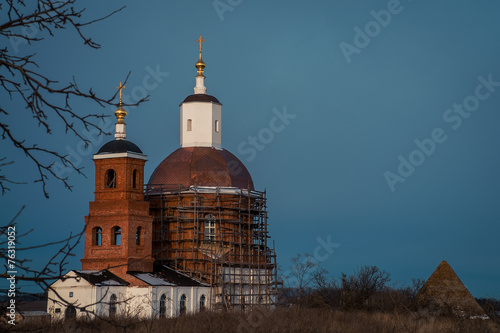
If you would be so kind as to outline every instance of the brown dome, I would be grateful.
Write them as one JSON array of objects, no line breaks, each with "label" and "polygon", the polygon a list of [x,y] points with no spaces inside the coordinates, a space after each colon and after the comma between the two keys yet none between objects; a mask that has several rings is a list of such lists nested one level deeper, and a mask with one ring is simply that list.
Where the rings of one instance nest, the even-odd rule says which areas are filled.
[{"label": "brown dome", "polygon": [[253,190],[254,188],[252,179],[248,171],[241,161],[231,153],[224,149],[219,150],[212,147],[188,147],[177,149],[159,164],[153,173],[148,183],[149,186],[156,185],[181,185],[186,187],[191,186],[208,186],[235,187]]}]

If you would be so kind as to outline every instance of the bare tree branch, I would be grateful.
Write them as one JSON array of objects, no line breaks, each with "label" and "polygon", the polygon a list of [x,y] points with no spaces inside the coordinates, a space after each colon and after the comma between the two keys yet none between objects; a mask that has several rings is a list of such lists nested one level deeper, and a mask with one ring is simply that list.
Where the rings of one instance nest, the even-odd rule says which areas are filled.
[{"label": "bare tree branch", "polygon": [[[36,54],[18,55],[15,49],[5,47],[0,49],[0,85],[11,100],[24,105],[24,109],[7,110],[5,106],[0,106],[0,133],[2,139],[11,143],[15,148],[20,149],[36,168],[38,175],[33,182],[41,182],[44,195],[48,198],[47,182],[52,178],[61,181],[66,189],[72,190],[68,178],[60,176],[54,168],[54,163],[58,162],[84,176],[82,170],[70,161],[67,155],[48,147],[31,144],[15,132],[9,125],[11,121],[8,117],[28,112],[37,126],[43,129],[45,134],[52,134],[54,129],[64,129],[65,133],[70,133],[80,139],[86,148],[91,142],[83,135],[84,131],[96,130],[98,135],[108,135],[101,128],[99,122],[108,116],[104,113],[89,114],[73,108],[75,101],[82,100],[91,100],[101,107],[116,105],[115,100],[118,92],[107,98],[96,95],[92,88],[80,89],[74,76],[66,85],[60,83],[41,71],[36,60]],[[0,11],[5,11],[8,21],[0,24],[0,37],[5,37],[14,45],[13,41],[21,41],[30,44],[42,41],[44,37],[38,37],[27,32],[28,27],[54,36],[55,30],[69,28],[75,31],[78,38],[83,40],[84,44],[97,50],[101,46],[84,33],[83,27],[102,21],[123,10],[123,7],[97,19],[87,20],[83,19],[84,9],[76,9],[77,0],[37,0],[35,4],[28,4],[21,0],[7,0],[5,4],[0,4]],[[15,184],[6,174],[1,174],[0,185],[3,194],[7,191],[6,183]],[[127,104],[134,107],[147,100],[147,96],[134,104]],[[130,72],[123,82],[127,82]]]},{"label": "bare tree branch", "polygon": [[0,158],[0,187],[3,195],[8,191],[11,189],[7,187],[6,183],[13,184],[27,184],[24,182],[17,182],[9,179],[4,175],[2,173],[2,167],[14,164],[14,161],[4,162],[6,159],[6,157],[2,157],[4,158]]}]

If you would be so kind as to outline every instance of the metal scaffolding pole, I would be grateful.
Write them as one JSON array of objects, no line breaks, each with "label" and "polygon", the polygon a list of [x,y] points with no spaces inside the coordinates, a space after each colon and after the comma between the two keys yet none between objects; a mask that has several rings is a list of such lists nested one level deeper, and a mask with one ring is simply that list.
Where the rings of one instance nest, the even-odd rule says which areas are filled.
[{"label": "metal scaffolding pole", "polygon": [[158,262],[170,266],[183,273],[207,282],[212,288],[210,303],[214,309],[221,308],[227,309],[234,308],[244,310],[259,306],[271,306],[275,304],[277,289],[276,256],[273,243],[272,249],[268,245],[269,234],[267,227],[267,200],[265,192],[229,187],[187,187],[168,185],[147,185],[145,199],[150,202],[150,214],[154,216],[153,255]]}]

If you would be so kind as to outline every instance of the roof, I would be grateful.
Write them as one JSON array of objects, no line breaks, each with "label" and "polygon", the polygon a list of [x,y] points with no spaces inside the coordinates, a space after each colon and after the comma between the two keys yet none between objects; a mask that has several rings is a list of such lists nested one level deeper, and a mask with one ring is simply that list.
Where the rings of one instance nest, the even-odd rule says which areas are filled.
[{"label": "roof", "polygon": [[240,160],[230,152],[224,149],[216,149],[212,147],[186,147],[177,149],[160,163],[151,176],[148,183],[149,187],[154,188],[150,185],[180,185],[185,187],[194,186],[205,186],[234,187],[254,190],[253,181],[249,172]]},{"label": "roof", "polygon": [[97,154],[114,153],[122,153],[129,152],[143,154],[141,150],[138,146],[131,142],[127,140],[112,140],[103,145],[99,150]]},{"label": "roof", "polygon": [[135,277],[152,286],[208,286],[208,285],[189,276],[181,273],[167,266],[156,266],[154,273],[132,272],[127,273]]},{"label": "roof", "polygon": [[84,279],[91,284],[97,286],[128,286],[129,283],[107,270],[103,270],[99,271],[95,270],[72,270],[76,275]]},{"label": "roof", "polygon": [[204,94],[194,94],[186,97],[184,101],[180,104],[184,103],[193,102],[210,102],[214,103],[221,104],[216,97],[210,95]]},{"label": "roof", "polygon": [[127,273],[146,283],[149,285],[154,286],[175,286],[175,284],[168,282],[161,278],[156,276],[152,273],[134,272],[129,272]]},{"label": "roof", "polygon": [[422,287],[416,296],[416,299],[420,306],[428,307],[432,310],[442,311],[447,309],[460,314],[466,313],[476,315],[483,315],[484,311],[467,289],[451,267],[446,261],[442,261]]}]

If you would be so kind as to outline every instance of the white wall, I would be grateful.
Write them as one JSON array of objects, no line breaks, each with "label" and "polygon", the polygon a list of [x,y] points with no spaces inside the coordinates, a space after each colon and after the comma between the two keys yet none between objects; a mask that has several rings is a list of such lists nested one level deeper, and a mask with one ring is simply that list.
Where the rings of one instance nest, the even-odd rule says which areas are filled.
[{"label": "white wall", "polygon": [[[109,314],[109,300],[112,294],[116,294],[119,302],[122,296],[125,295],[127,286],[107,286],[97,287],[90,284],[85,280],[76,275],[74,272],[69,272],[64,280],[61,279],[52,284],[52,290],[47,291],[49,299],[47,305],[47,312],[52,315],[52,319],[63,319],[65,316],[65,311],[69,305],[73,305],[76,309],[76,314],[77,318],[93,317],[93,313],[100,316]],[[118,311],[120,311],[120,305],[118,304]],[[85,307],[84,311],[80,310]]]},{"label": "white wall", "polygon": [[[181,138],[181,147],[192,147],[196,146],[221,148],[221,134],[222,130],[221,113],[221,105],[208,102],[189,102],[181,105],[180,128]],[[192,120],[192,130],[188,132],[187,127],[188,118]],[[216,119],[219,123],[219,132],[216,132],[215,127],[215,123]]]},{"label": "white wall", "polygon": [[[93,286],[83,279],[77,277],[73,272],[69,272],[66,279],[57,281],[51,286],[55,291],[49,290],[48,294],[49,298],[47,309],[53,320],[64,319],[66,309],[70,303],[76,308],[76,318],[92,318],[94,314],[105,317],[109,315],[109,304],[112,293],[117,296],[117,316],[122,316],[142,318],[159,317],[161,295],[165,294],[167,298],[166,307],[166,316],[171,317],[179,316],[180,295],[185,294],[187,298],[186,303],[187,313],[194,313],[199,311],[199,303],[201,295],[204,294],[206,299],[206,308],[210,309],[210,287],[187,287],[165,286],[134,287],[118,286]],[[80,311],[83,306],[88,311]],[[69,296],[72,291],[73,297]]]},{"label": "white wall", "polygon": [[205,305],[208,310],[210,307],[210,287],[174,287],[158,286],[156,293],[156,315],[159,315],[159,307],[161,295],[164,294],[167,296],[167,308],[166,317],[174,317],[180,314],[180,302],[182,294],[186,295],[186,313],[195,313],[200,311],[200,299],[201,295],[205,295]]}]

